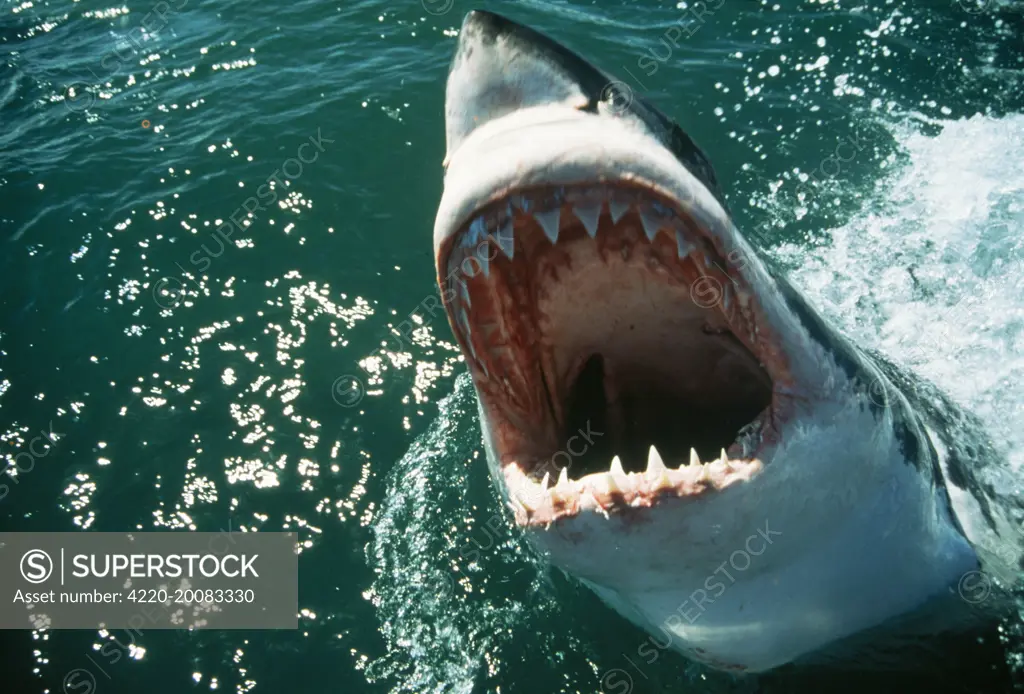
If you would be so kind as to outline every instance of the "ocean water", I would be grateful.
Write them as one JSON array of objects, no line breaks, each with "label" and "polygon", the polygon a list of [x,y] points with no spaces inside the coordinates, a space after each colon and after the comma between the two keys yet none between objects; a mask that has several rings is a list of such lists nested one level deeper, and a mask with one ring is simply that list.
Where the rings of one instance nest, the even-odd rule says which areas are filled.
[{"label": "ocean water", "polygon": [[[685,128],[713,160],[738,225],[768,254],[783,262],[817,307],[849,335],[933,379],[983,419],[1016,471],[1024,462],[1024,6],[1019,0],[707,0],[701,3],[620,0],[464,3],[460,0],[246,3],[230,0],[29,1],[0,4],[0,457],[0,531],[293,530],[301,536],[299,630],[250,632],[4,631],[0,692],[606,692],[837,691],[843,679],[739,679],[712,672],[665,651],[652,663],[636,657],[645,636],[532,554],[510,528],[485,475],[471,387],[446,320],[421,308],[436,291],[430,235],[442,184],[444,79],[462,16],[476,5],[503,12],[566,43],[652,100]],[[998,648],[1008,671],[1022,658],[1011,621]],[[861,690],[919,691],[920,680],[889,678]],[[43,455],[21,456],[41,430],[56,439]],[[1004,673],[978,680],[972,691],[995,691],[1013,677]],[[416,325],[412,343],[395,337],[406,320]],[[227,244],[213,233],[227,223],[232,230]]]}]

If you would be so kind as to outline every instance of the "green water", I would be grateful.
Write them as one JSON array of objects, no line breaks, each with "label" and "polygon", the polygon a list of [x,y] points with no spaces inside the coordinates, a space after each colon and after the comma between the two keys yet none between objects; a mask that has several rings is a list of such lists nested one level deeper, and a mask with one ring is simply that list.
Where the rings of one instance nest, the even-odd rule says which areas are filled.
[{"label": "green water", "polygon": [[[94,692],[622,692],[620,669],[636,691],[834,691],[838,681],[734,681],[664,651],[652,664],[635,658],[645,636],[528,552],[509,528],[485,475],[472,395],[446,320],[421,309],[436,292],[430,236],[442,181],[444,79],[462,15],[473,7],[459,1],[246,3],[235,0],[171,0],[154,15],[155,3],[51,0],[0,5],[0,453],[12,467],[0,482],[0,530],[290,530],[301,535],[299,631],[142,634],[133,645],[125,632],[4,632],[2,692],[65,692],[69,671],[88,670]],[[1024,5],[1004,0],[945,2],[714,0],[700,17],[683,2],[483,2],[548,33],[591,59],[675,117],[713,160],[739,227],[791,268],[822,310],[850,331],[936,378],[989,419],[1003,448],[1015,451],[1024,414],[1021,353],[1024,298],[1013,263],[1024,260]],[[937,313],[952,275],[1002,301],[998,312]],[[984,344],[944,336],[915,351],[916,338],[935,324],[954,324]],[[60,434],[44,456],[19,457],[42,429]],[[943,366],[953,359],[973,366],[975,389]],[[405,320],[417,325],[412,342],[394,336]],[[115,658],[96,649],[116,638]],[[908,267],[926,290],[908,286]]]}]

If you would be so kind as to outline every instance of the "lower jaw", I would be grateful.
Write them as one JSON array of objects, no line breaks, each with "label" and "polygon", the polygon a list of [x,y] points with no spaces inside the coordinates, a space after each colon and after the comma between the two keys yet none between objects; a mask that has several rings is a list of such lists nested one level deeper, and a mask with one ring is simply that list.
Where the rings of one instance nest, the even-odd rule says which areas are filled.
[{"label": "lower jaw", "polygon": [[725,490],[731,486],[748,482],[762,472],[764,465],[759,459],[732,459],[723,452],[722,458],[704,463],[697,461],[674,469],[656,465],[641,473],[623,471],[615,466],[608,472],[591,473],[578,480],[569,480],[565,475],[549,486],[548,480],[537,483],[515,462],[501,466],[500,472],[509,496],[509,505],[519,526],[526,527],[548,527],[557,521],[587,513],[598,513],[606,518],[652,508],[665,501],[675,499],[694,501]]}]

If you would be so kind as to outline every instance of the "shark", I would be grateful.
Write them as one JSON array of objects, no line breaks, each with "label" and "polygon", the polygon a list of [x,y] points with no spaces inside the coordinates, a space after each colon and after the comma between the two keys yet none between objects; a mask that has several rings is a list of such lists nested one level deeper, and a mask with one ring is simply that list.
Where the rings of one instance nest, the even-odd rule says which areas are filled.
[{"label": "shark", "polygon": [[472,377],[489,474],[513,524],[542,558],[591,589],[605,604],[650,634],[651,642],[721,671],[759,673],[833,652],[856,658],[858,637],[891,623],[916,623],[922,639],[937,629],[968,629],[987,619],[1017,575],[1020,559],[1020,505],[999,490],[986,472],[1004,463],[981,423],[935,386],[851,340],[830,323],[735,224],[709,158],[678,124],[633,90],[548,36],[495,13],[473,10],[464,19],[446,83],[444,181],[432,238],[444,310]]}]

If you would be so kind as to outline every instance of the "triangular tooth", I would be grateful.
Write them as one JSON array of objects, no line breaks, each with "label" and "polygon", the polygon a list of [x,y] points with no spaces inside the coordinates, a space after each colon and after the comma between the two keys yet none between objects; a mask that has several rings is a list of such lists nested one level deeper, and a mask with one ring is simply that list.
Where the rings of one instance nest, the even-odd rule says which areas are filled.
[{"label": "triangular tooth", "polygon": [[692,465],[696,465],[698,466],[702,464],[697,453],[695,449],[691,447],[690,455],[690,459],[689,464]]},{"label": "triangular tooth", "polygon": [[559,490],[569,491],[571,488],[567,472],[567,467],[562,467],[556,486]]},{"label": "triangular tooth", "polygon": [[625,201],[619,201],[612,198],[609,202],[609,208],[613,223],[617,223],[630,208],[630,203]]},{"label": "triangular tooth", "polygon": [[476,217],[471,223],[467,233],[463,240],[462,245],[471,248],[476,247],[486,236],[486,226],[483,217]]},{"label": "triangular tooth", "polygon": [[550,471],[546,471],[541,484],[542,489],[546,490],[549,488],[549,484],[551,475]]},{"label": "triangular tooth", "polygon": [[641,222],[648,240],[652,242],[662,224],[661,218],[648,211],[641,208],[640,213]]},{"label": "triangular tooth", "polygon": [[710,472],[708,465],[701,465],[700,472],[698,476],[697,481],[705,483],[710,482],[711,479]]},{"label": "triangular tooth", "polygon": [[655,446],[652,445],[649,450],[648,465],[646,471],[648,475],[652,477],[660,475],[668,470]]},{"label": "triangular tooth", "polygon": [[724,448],[722,448],[721,451],[720,462],[727,464],[728,464],[729,460],[729,458]]},{"label": "triangular tooth", "polygon": [[668,473],[668,470],[655,446],[651,446],[649,451],[648,466],[646,472],[646,476],[652,488],[656,490],[671,488],[674,486]]},{"label": "triangular tooth", "polygon": [[591,238],[595,237],[598,229],[598,225],[601,212],[601,204],[595,204],[597,205],[579,206],[573,206],[573,212],[584,226],[588,234]]},{"label": "triangular tooth", "polygon": [[500,227],[499,229],[492,237],[495,242],[509,260],[512,260],[514,256],[514,237],[513,222],[510,216]]},{"label": "triangular tooth", "polygon": [[625,476],[625,472],[622,466],[621,460],[618,455],[615,455],[611,463],[610,470],[610,474],[617,476]]},{"label": "triangular tooth", "polygon": [[682,231],[677,229],[675,232],[679,259],[683,259],[696,248],[695,245],[688,241]]},{"label": "triangular tooth", "polygon": [[545,234],[553,244],[557,243],[559,234],[560,208],[556,208],[546,212],[535,212],[534,216],[544,231]]}]

